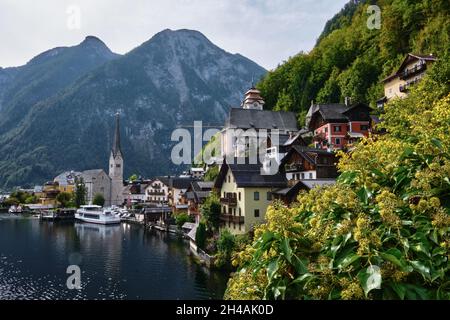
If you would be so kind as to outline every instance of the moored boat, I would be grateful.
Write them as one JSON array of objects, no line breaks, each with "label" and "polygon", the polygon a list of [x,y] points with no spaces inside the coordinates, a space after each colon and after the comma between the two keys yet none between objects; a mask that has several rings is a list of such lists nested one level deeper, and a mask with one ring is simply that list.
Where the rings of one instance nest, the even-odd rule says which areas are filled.
[{"label": "moored boat", "polygon": [[121,221],[120,216],[116,214],[113,210],[109,209],[105,209],[100,206],[94,205],[85,205],[80,207],[75,214],[75,219],[90,223],[101,224],[119,224]]}]

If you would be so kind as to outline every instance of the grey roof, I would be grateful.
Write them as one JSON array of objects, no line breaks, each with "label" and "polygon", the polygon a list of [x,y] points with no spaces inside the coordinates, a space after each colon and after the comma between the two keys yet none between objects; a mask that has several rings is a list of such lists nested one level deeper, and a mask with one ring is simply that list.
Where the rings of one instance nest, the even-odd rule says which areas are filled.
[{"label": "grey roof", "polygon": [[310,189],[314,189],[313,188],[318,186],[320,187],[322,186],[333,185],[337,182],[336,181],[335,179],[317,179],[313,180],[303,180],[301,181],[304,185]]},{"label": "grey roof", "polygon": [[291,112],[278,111],[258,110],[252,109],[232,108],[230,111],[229,117],[226,122],[225,126],[229,128],[237,128],[248,129],[252,128],[257,129],[264,129],[271,130],[275,129],[291,131],[298,131],[298,125],[295,113]]},{"label": "grey roof", "polygon": [[193,181],[192,184],[192,189],[194,189],[196,191],[202,191],[200,190],[206,191],[211,190],[214,186],[214,182],[204,181]]},{"label": "grey roof", "polygon": [[165,177],[158,177],[157,179],[161,181],[162,183],[171,188],[180,189],[188,189],[188,188],[193,180],[193,178],[189,178],[171,177],[167,176]]},{"label": "grey roof", "polygon": [[292,196],[298,194],[298,193],[301,189],[306,190],[310,190],[317,186],[321,186],[332,185],[336,183],[336,180],[332,179],[317,179],[315,180],[302,180],[298,181],[295,185],[288,187],[279,189],[273,192],[273,194],[284,196]]},{"label": "grey roof", "polygon": [[310,107],[306,116],[306,126],[309,127],[311,120],[316,113],[320,114],[322,118],[326,121],[342,122],[346,122],[350,121],[350,116],[349,111],[357,107],[361,106],[370,107],[366,105],[361,103],[355,103],[350,105],[335,103],[333,104],[315,104]]},{"label": "grey roof", "polygon": [[54,182],[58,182],[60,186],[61,185],[66,185],[73,184],[76,177],[80,177],[82,174],[81,172],[73,171],[65,171],[54,178]]},{"label": "grey roof", "polygon": [[[238,187],[256,187],[277,188],[281,188],[286,186],[287,182],[286,177],[279,172],[273,175],[261,175],[261,164],[230,164],[224,163],[221,167],[220,171],[215,183],[215,188],[220,189],[225,177],[228,170],[231,170],[236,183]],[[234,163],[238,163],[235,160]]]},{"label": "grey roof", "polygon": [[82,172],[82,176],[85,182],[88,182],[92,180],[92,178],[96,177],[101,174],[103,173],[106,175],[107,175],[105,171],[102,169],[93,169],[91,170],[87,170]]}]

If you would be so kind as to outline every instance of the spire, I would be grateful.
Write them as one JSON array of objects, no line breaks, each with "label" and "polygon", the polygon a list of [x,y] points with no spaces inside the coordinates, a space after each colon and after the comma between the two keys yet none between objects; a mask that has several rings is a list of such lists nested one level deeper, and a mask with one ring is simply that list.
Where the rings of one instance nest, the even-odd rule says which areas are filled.
[{"label": "spire", "polygon": [[115,115],[116,117],[115,130],[113,143],[112,150],[112,154],[114,157],[118,154],[120,153],[122,155],[121,147],[120,142],[120,126],[119,117],[119,113],[118,111]]}]

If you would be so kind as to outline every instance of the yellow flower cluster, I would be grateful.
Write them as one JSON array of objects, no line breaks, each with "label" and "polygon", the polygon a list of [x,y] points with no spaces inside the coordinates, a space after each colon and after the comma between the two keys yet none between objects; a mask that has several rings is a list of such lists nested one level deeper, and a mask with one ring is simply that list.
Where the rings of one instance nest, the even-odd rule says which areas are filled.
[{"label": "yellow flower cluster", "polygon": [[378,205],[380,215],[384,222],[389,226],[395,228],[399,228],[401,225],[401,220],[394,210],[403,205],[403,202],[394,194],[387,190],[383,190],[380,194],[376,196],[376,201]]}]

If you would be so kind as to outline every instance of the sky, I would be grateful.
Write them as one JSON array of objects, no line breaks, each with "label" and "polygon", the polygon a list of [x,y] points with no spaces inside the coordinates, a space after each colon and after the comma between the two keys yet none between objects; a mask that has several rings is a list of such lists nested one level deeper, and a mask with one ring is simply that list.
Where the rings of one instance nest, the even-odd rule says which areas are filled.
[{"label": "sky", "polygon": [[42,52],[58,46],[69,46],[78,44],[88,35],[98,36],[114,52],[124,54],[149,39],[158,32],[165,29],[192,29],[200,31],[214,43],[228,52],[241,54],[270,70],[290,57],[301,51],[308,51],[312,49],[326,22],[343,7],[349,0],[38,0],[0,0],[0,67],[6,67],[23,65],[33,57]]}]

